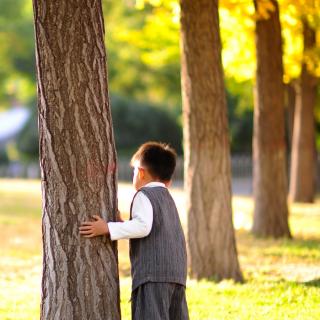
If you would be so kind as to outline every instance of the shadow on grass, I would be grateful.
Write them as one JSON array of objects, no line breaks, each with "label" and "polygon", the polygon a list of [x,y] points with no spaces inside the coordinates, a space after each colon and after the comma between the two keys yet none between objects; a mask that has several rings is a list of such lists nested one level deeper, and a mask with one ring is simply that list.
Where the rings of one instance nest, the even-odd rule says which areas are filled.
[{"label": "shadow on grass", "polygon": [[245,246],[263,248],[267,248],[273,246],[277,246],[279,249],[284,248],[292,248],[300,250],[306,250],[320,249],[320,238],[316,237],[305,237],[301,238],[300,236],[295,236],[292,238],[280,238],[274,239],[270,237],[258,237],[254,236],[251,232],[244,230],[237,230],[237,242],[241,245]]},{"label": "shadow on grass", "polygon": [[315,287],[320,288],[320,278],[316,278],[318,279],[314,279],[309,281],[303,282],[298,283],[301,285],[303,285],[309,287]]},{"label": "shadow on grass", "polygon": [[[237,230],[237,243],[241,268],[245,275],[246,280],[250,282],[254,281],[263,282],[276,282],[278,281],[293,282],[297,284],[305,284],[312,279],[319,279],[320,275],[320,269],[319,265],[320,257],[320,238],[316,237],[300,237],[297,235],[294,239],[281,238],[283,239],[261,238],[254,237],[250,232],[243,230]],[[310,282],[310,286],[319,286],[319,280],[314,282]]]},{"label": "shadow on grass", "polygon": [[320,249],[320,238],[313,238],[315,237],[309,238],[303,238],[295,237],[291,239],[284,239],[283,241],[283,245],[288,246],[293,246],[297,248],[306,249]]}]

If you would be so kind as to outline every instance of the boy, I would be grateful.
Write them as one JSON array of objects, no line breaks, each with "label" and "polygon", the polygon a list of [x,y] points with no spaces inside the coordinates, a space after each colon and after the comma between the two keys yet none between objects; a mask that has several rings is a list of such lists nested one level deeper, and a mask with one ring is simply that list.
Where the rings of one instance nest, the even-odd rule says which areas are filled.
[{"label": "boy", "polygon": [[155,142],[148,142],[141,146],[131,159],[131,164],[134,168],[133,185],[137,191],[132,201],[130,211],[130,220],[121,222],[106,222],[98,216],[93,217],[97,220],[93,222],[84,222],[80,228],[80,233],[86,237],[91,237],[101,235],[110,235],[111,240],[130,239],[130,252],[132,283],[132,320],[184,320],[189,319],[185,293],[187,270],[187,259],[185,239],[176,207],[174,201],[167,188],[171,180],[176,164],[176,152],[167,145]]}]

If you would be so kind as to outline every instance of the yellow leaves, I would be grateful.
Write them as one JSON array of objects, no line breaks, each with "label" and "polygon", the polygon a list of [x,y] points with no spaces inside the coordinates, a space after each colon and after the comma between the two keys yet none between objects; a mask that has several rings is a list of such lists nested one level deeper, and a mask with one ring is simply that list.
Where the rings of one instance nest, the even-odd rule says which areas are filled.
[{"label": "yellow leaves", "polygon": [[180,58],[179,41],[179,13],[177,13],[177,21],[174,20],[175,16],[173,10],[162,6],[153,8],[152,14],[146,16],[145,24],[140,30],[130,30],[129,32],[121,34],[121,39],[126,42],[138,47],[141,53],[140,57],[143,62],[155,69],[159,69],[169,64],[179,63]]},{"label": "yellow leaves", "polygon": [[148,4],[155,7],[161,7],[159,6],[169,7],[173,7],[177,5],[178,5],[178,1],[174,0],[135,0],[136,2],[136,6],[138,9],[142,9],[144,8],[146,4]]},{"label": "yellow leaves", "polygon": [[303,62],[306,64],[307,68],[310,72],[316,76],[320,77],[320,64],[319,60],[320,54],[320,48],[318,47],[319,48],[314,48],[306,51],[303,58]]},{"label": "yellow leaves", "polygon": [[[254,79],[255,61],[254,31],[254,20],[258,18],[261,19],[268,19],[269,15],[275,8],[271,0],[257,0],[257,14],[250,11],[250,4],[238,1],[235,7],[235,2],[227,0],[222,0],[222,9],[220,6],[220,27],[223,43],[223,61],[226,75],[235,77],[237,80]],[[314,28],[320,28],[320,0],[299,0],[295,1],[287,0],[280,0],[280,17],[282,29],[283,47],[284,81],[289,83],[292,79],[300,77],[301,65],[305,61],[309,71],[316,75],[320,75],[320,36],[318,34],[317,47],[305,54],[303,52],[303,36],[301,18],[302,16],[306,17],[310,25]]]},{"label": "yellow leaves", "polygon": [[287,83],[294,79],[299,77],[301,70],[301,66],[303,54],[303,47],[302,26],[301,21],[297,19],[293,16],[291,12],[283,10],[281,16],[282,33],[283,43],[283,53],[284,75],[284,82]]},{"label": "yellow leaves", "polygon": [[294,0],[296,1],[288,0],[281,0],[279,1],[281,9],[289,15],[294,19],[299,20],[303,17],[308,20],[310,26],[316,29],[320,27],[320,0]]},{"label": "yellow leaves", "polygon": [[284,78],[285,82],[289,82],[291,79],[298,78],[301,72],[301,64],[305,62],[309,71],[316,75],[320,75],[319,62],[320,53],[319,51],[320,45],[319,40],[315,48],[304,53],[302,18],[306,19],[311,27],[315,29],[320,28],[320,0],[298,0],[294,1],[288,0],[280,0],[280,11],[281,17],[282,35],[284,44],[283,48],[284,54],[283,58],[284,64]]},{"label": "yellow leaves", "polygon": [[[220,31],[222,42],[222,58],[226,76],[242,81],[254,78],[256,61],[254,38],[255,19],[268,19],[270,15],[275,9],[274,0],[256,0],[256,11],[253,0],[219,0]],[[283,46],[284,81],[288,82],[300,75],[303,60],[314,74],[320,75],[320,48],[319,37],[316,49],[304,56],[301,16],[306,17],[310,25],[315,28],[320,28],[320,0],[278,0],[282,30]],[[141,7],[147,4],[154,6],[153,13],[143,29],[143,35],[136,35],[131,39],[145,49],[142,58],[144,62],[154,67],[162,65],[179,57],[178,38],[180,9],[178,0],[135,0],[137,5]]]},{"label": "yellow leaves", "polygon": [[246,5],[239,6],[231,11],[225,7],[221,7],[219,10],[220,22],[220,29],[222,41],[222,58],[226,76],[235,78],[238,81],[242,81],[254,78],[255,62],[254,35],[254,22],[251,18],[254,10],[253,5],[244,4]]},{"label": "yellow leaves", "polygon": [[162,0],[136,0],[136,7],[139,9],[143,9],[146,3],[148,3],[152,5],[153,6],[160,6],[162,2]]},{"label": "yellow leaves", "polygon": [[180,10],[180,6],[178,0],[135,0],[136,2],[136,7],[141,10],[144,9],[146,3],[156,8],[157,12],[161,12],[161,9],[168,11],[168,10],[171,12],[172,16],[172,21],[177,24],[179,24]]},{"label": "yellow leaves", "polygon": [[295,0],[294,2],[290,0],[281,0],[280,3],[284,5],[289,5],[290,3],[296,7],[300,15],[314,15],[319,14],[320,4],[320,0]]},{"label": "yellow leaves", "polygon": [[256,12],[253,17],[256,20],[265,20],[269,19],[271,13],[275,11],[275,7],[271,0],[256,0]]}]

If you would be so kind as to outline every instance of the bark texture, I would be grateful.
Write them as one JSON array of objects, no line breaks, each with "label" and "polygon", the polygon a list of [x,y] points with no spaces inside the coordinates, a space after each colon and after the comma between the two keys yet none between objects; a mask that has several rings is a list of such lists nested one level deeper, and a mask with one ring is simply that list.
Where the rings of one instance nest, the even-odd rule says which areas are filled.
[{"label": "bark texture", "polygon": [[[254,119],[253,154],[254,164],[253,176],[254,198],[254,218],[252,232],[257,235],[262,236],[280,237],[285,236],[290,237],[288,222],[287,187],[286,151],[285,134],[283,68],[282,59],[282,51],[281,30],[280,26],[278,5],[276,1],[271,1],[274,5],[275,9],[270,15],[268,19],[258,19],[256,22],[256,41],[257,63],[255,96]],[[254,1],[255,6],[257,10],[257,1]]]},{"label": "bark texture", "polygon": [[221,44],[219,30],[218,1],[208,0],[181,0],[181,38],[183,105],[185,168],[185,187],[187,195],[188,225],[188,242],[191,276],[197,278],[214,277],[218,280],[225,278],[232,278],[238,281],[242,279],[237,256],[234,230],[232,220],[230,152],[226,102],[221,57]]},{"label": "bark texture", "polygon": [[[294,120],[294,126],[291,157],[290,186],[290,199],[295,202],[313,202],[316,190],[316,153],[315,130],[315,117],[314,113],[316,102],[317,84],[316,79],[307,68],[307,64],[303,62],[300,80],[296,87],[296,102]],[[304,51],[305,53],[316,45],[316,33],[305,20],[303,23],[304,31]]]},{"label": "bark texture", "polygon": [[100,0],[33,0],[35,23],[38,90],[38,114],[40,141],[40,160],[42,183],[42,197],[43,264],[41,310],[41,319],[46,320],[100,320],[120,320],[117,250],[116,243],[112,243],[107,237],[85,238],[79,235],[78,227],[82,221],[89,220],[93,214],[101,215],[105,220],[114,220],[117,207],[116,186],[116,158],[107,87],[106,54],[104,44],[104,24]]}]

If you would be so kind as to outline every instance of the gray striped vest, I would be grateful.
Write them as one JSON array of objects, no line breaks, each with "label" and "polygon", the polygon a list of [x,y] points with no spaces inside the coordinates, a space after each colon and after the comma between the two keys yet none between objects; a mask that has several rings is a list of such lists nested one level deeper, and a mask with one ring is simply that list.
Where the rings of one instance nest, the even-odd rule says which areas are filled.
[{"label": "gray striped vest", "polygon": [[[151,202],[153,210],[153,222],[151,231],[147,237],[134,239],[130,239],[130,252],[132,283],[132,291],[145,282],[172,282],[186,286],[187,268],[187,258],[185,238],[175,203],[167,188],[163,187],[142,187],[139,191],[144,193]],[[132,200],[130,211],[130,219],[132,219]]]}]

